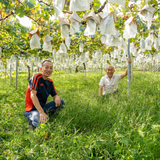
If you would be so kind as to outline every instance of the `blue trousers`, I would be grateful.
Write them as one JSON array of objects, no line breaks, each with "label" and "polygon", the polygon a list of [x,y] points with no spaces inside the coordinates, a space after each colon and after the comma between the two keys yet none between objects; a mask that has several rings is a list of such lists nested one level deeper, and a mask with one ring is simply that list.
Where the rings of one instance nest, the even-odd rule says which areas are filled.
[{"label": "blue trousers", "polygon": [[[38,110],[34,110],[30,111],[25,111],[23,115],[27,118],[28,118],[29,125],[33,125],[34,127],[38,127],[40,123],[40,115]],[[46,104],[45,105],[43,108],[44,112],[51,117],[53,117],[56,111],[57,111],[63,108],[64,103],[65,104],[63,100],[61,98],[61,105],[58,107],[57,108],[54,101],[52,101]]]}]

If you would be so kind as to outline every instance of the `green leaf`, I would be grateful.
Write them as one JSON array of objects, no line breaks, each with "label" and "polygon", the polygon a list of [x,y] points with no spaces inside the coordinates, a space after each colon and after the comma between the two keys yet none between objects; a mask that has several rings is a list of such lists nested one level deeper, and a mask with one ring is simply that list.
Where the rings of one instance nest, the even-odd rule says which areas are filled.
[{"label": "green leaf", "polygon": [[114,151],[114,155],[119,155],[117,154],[121,153],[121,150],[119,149]]},{"label": "green leaf", "polygon": [[18,8],[16,11],[16,15],[17,13],[19,17],[23,17],[25,15],[23,7]]},{"label": "green leaf", "polygon": [[127,139],[122,139],[120,142],[127,146],[129,145],[129,140]]},{"label": "green leaf", "polygon": [[27,5],[30,9],[34,7],[34,3],[30,2],[28,2]]}]

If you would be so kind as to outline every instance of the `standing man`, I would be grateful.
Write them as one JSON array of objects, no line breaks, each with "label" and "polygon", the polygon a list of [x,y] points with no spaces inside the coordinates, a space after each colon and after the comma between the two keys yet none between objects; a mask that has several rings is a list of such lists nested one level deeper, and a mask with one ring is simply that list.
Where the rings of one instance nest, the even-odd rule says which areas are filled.
[{"label": "standing man", "polygon": [[[114,75],[115,70],[113,66],[108,66],[106,69],[107,76],[106,74],[105,76],[101,78],[99,85],[100,86],[99,89],[99,96],[101,96],[102,95],[102,91],[103,91],[103,95],[107,94],[109,93],[111,94],[117,91],[118,91],[118,81],[122,79],[127,75],[128,69],[126,69],[125,73],[116,75]],[[131,59],[129,59],[128,62],[131,63]]]},{"label": "standing man", "polygon": [[[42,67],[40,67],[41,73],[37,74],[36,74],[29,80],[29,84],[26,91],[25,102],[26,100],[26,106],[25,111],[23,115],[27,118],[28,118],[29,124],[28,128],[31,129],[38,126],[40,122],[41,123],[44,123],[49,120],[49,115],[52,116],[55,112],[58,109],[62,108],[64,104],[64,101],[60,99],[60,98],[57,94],[57,92],[54,86],[54,84],[52,80],[48,78],[52,74],[53,70],[53,65],[51,61],[49,60],[44,60],[42,63]],[[52,96],[54,101],[52,101],[46,104],[47,99],[50,94]]]}]

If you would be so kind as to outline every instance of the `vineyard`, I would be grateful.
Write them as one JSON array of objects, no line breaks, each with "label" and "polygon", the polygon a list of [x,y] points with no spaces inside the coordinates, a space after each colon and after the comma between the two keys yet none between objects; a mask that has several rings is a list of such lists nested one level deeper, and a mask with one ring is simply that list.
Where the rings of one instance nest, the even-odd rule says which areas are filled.
[{"label": "vineyard", "polygon": [[[71,159],[76,160],[111,159],[116,160],[120,159],[153,160],[160,159],[160,138],[159,134],[160,128],[159,96],[160,88],[158,81],[160,68],[160,55],[159,51],[160,43],[160,3],[156,0],[2,0],[0,3],[0,107],[1,114],[0,119],[0,159],[5,160],[55,159],[66,160]],[[42,62],[46,59],[50,60],[53,64],[52,73],[50,77],[53,81],[59,96],[65,103],[64,107],[56,116],[49,119],[49,123],[41,123],[40,126],[32,130],[27,128],[28,121],[23,115],[26,106],[25,99],[26,89],[30,78],[36,74],[42,72]],[[114,94],[108,94],[104,96],[99,96],[99,83],[102,77],[106,75],[105,70],[110,65],[115,68],[115,74],[123,74],[127,68],[127,77],[120,81],[118,87],[118,92]],[[29,19],[32,24],[31,28],[21,24],[19,18]],[[54,100],[49,95],[47,102]],[[131,57],[131,63],[127,62]]]}]

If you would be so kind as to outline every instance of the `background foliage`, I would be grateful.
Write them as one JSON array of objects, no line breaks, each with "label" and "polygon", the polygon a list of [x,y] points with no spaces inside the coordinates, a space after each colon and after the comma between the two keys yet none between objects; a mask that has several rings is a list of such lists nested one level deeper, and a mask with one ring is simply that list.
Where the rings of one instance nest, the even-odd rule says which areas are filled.
[{"label": "background foliage", "polygon": [[[37,27],[40,31],[40,37],[42,42],[44,36],[49,35],[53,38],[53,49],[58,50],[59,46],[65,39],[61,39],[61,35],[60,26],[58,20],[51,20],[54,14],[54,10],[53,1],[49,0],[36,0],[38,1],[32,0],[1,0],[0,3],[0,45],[3,49],[3,53],[0,60],[4,61],[13,55],[21,54],[23,56],[27,58],[32,54],[36,56],[42,57],[46,57],[50,56],[50,53],[40,50],[35,49],[30,51],[29,43],[29,39],[28,34],[29,28],[24,27],[19,23],[18,19],[13,19],[17,17],[15,16],[23,17],[25,16],[31,19],[33,24],[31,29],[36,29]],[[117,13],[117,21],[115,24],[116,29],[119,31],[121,36],[122,36],[124,28],[124,22],[131,16],[135,17],[138,23],[138,29],[139,33],[135,38],[131,39],[131,42],[134,42],[137,48],[139,49],[139,42],[141,37],[146,38],[151,30],[155,32],[157,36],[160,24],[160,14],[158,6],[158,2],[155,0],[150,0],[148,3],[157,9],[154,15],[153,23],[150,29],[147,29],[145,21],[141,20],[139,16],[139,11],[145,6],[145,1],[141,0],[141,1],[137,0],[133,1],[126,0],[126,5],[124,8],[120,7],[115,3],[111,5],[111,9]],[[80,25],[80,30],[79,34],[72,35],[71,46],[70,50],[68,50],[68,54],[80,54],[78,47],[80,41],[83,41],[85,45],[84,47],[84,51],[90,51],[91,56],[95,50],[100,49],[105,53],[109,53],[113,51],[114,47],[107,48],[104,44],[101,43],[101,37],[99,29],[100,25],[97,26],[97,30],[95,36],[87,37],[82,34],[87,24],[84,23]],[[101,7],[100,0],[94,0],[92,4],[91,10],[84,12],[78,12],[79,16],[82,18],[89,12],[92,10],[97,11]],[[67,0],[63,11],[68,18],[70,15],[69,8],[70,0]],[[150,51],[146,51],[145,54],[152,54],[156,53],[154,48]]]}]

